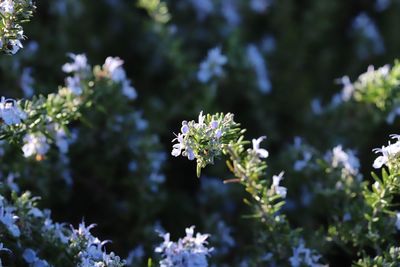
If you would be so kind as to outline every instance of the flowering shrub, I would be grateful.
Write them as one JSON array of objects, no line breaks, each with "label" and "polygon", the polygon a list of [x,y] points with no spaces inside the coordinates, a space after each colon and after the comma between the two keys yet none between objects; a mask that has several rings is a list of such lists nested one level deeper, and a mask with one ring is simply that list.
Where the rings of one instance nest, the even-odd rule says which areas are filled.
[{"label": "flowering shrub", "polygon": [[[0,0],[0,142],[0,261],[2,266],[219,266],[397,266],[399,259],[398,232],[400,228],[400,212],[398,208],[399,139],[397,125],[400,116],[398,45],[400,40],[394,26],[398,21],[399,3],[391,0],[358,1],[190,0],[139,0],[135,1],[105,0],[56,0],[48,1]],[[177,122],[199,114],[197,120]],[[187,236],[178,238],[184,228]],[[84,222],[96,222],[96,228]],[[222,159],[228,168],[217,163]],[[195,173],[199,179],[190,179]]]}]

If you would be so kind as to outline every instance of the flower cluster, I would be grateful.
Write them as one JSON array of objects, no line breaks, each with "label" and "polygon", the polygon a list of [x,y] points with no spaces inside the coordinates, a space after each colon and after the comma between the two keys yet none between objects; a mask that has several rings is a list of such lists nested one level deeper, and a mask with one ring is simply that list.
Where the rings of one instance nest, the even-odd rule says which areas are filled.
[{"label": "flower cluster", "polygon": [[125,70],[122,68],[123,62],[120,58],[116,57],[107,57],[103,66],[103,70],[106,74],[106,76],[110,78],[113,81],[117,83],[121,83],[122,87],[122,94],[131,100],[136,99],[137,95],[136,91],[134,87],[132,87],[131,82],[126,76]]},{"label": "flower cluster", "polygon": [[[29,193],[25,193],[11,202],[0,195],[0,212],[1,216],[0,230],[3,242],[2,246],[7,245],[9,251],[16,255],[20,254],[21,258],[31,266],[78,266],[83,267],[102,266],[117,267],[124,266],[124,262],[117,256],[113,253],[107,253],[103,247],[106,242],[102,242],[97,238],[92,235],[89,230],[94,226],[85,227],[84,223],[80,224],[78,230],[65,224],[55,223],[50,219],[50,212],[46,210],[42,211],[36,207],[36,199],[31,197]],[[6,232],[2,231],[5,227]]]},{"label": "flower cluster", "polygon": [[333,168],[336,168],[341,167],[342,169],[342,175],[345,176],[349,175],[354,176],[358,176],[359,174],[360,163],[358,158],[356,156],[354,151],[350,150],[343,150],[342,146],[340,145],[339,145],[335,147],[330,151],[325,154],[325,160],[330,163]]},{"label": "flower cluster", "polygon": [[206,234],[197,233],[194,236],[194,226],[186,228],[186,236],[176,242],[170,241],[170,234],[166,233],[161,235],[164,239],[163,243],[158,246],[155,250],[155,252],[160,253],[163,258],[159,263],[161,267],[207,267],[208,263],[207,258],[213,250],[213,248],[207,248],[207,238],[210,237]]},{"label": "flower cluster", "polygon": [[1,16],[0,25],[0,51],[4,52],[8,54],[14,54],[18,52],[23,46],[21,42],[24,38],[23,28],[22,28],[21,24],[27,21],[31,17],[35,7],[32,0],[2,0],[0,3],[0,18]]},{"label": "flower cluster", "polygon": [[382,146],[382,148],[377,148],[373,150],[376,154],[382,154],[376,158],[373,164],[373,168],[379,169],[383,166],[385,165],[390,168],[396,168],[400,167],[397,162],[399,158],[400,152],[400,135],[391,135],[390,137],[397,141],[391,145],[390,140],[388,145],[386,146]]},{"label": "flower cluster", "polygon": [[201,112],[198,117],[198,122],[192,121],[183,121],[182,124],[181,131],[172,142],[178,141],[173,146],[172,155],[176,157],[180,155],[186,156],[190,160],[197,159],[197,163],[202,169],[208,164],[213,164],[215,157],[219,156],[224,148],[224,145],[228,143],[234,136],[237,131],[237,125],[233,119],[233,114],[229,113],[225,115],[221,114],[211,115],[205,115]]}]

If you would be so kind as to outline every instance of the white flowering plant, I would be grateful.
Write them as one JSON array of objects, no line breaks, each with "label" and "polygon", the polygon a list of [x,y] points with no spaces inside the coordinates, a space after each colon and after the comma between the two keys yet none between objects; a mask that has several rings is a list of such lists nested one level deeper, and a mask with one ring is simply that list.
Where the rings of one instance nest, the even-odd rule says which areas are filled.
[{"label": "white flowering plant", "polygon": [[0,51],[9,54],[14,54],[18,52],[23,46],[22,42],[25,38],[23,29],[21,25],[29,20],[33,14],[35,7],[33,0],[4,0],[0,2]]},{"label": "white flowering plant", "polygon": [[[396,133],[399,113],[399,62],[379,68],[369,67],[366,72],[358,76],[368,65],[389,62],[398,57],[399,38],[395,27],[400,9],[399,3],[392,0],[355,1],[197,0],[178,1],[166,0],[54,0],[50,1],[0,0],[0,61],[0,217],[0,259],[4,266],[168,266],[186,267],[227,266],[398,266],[399,257],[398,230],[400,226],[398,207],[398,136],[392,135],[388,144],[371,152],[390,133]],[[199,114],[197,121],[183,121],[174,137],[171,133],[182,119],[196,116],[200,110],[233,112],[229,113]],[[193,174],[192,164],[184,158],[196,162],[196,179],[186,179]],[[173,137],[172,158],[167,157],[169,146]],[[219,159],[226,161],[229,173],[218,163]],[[95,222],[98,226],[94,229],[82,222]],[[186,228],[186,237],[174,238]],[[67,51],[82,51],[88,54],[72,54]],[[88,59],[100,64],[91,67]],[[194,234],[194,224],[202,234]],[[246,135],[262,137],[247,140]],[[335,83],[343,88],[338,94]],[[377,174],[370,175],[371,165]],[[294,145],[287,145],[297,136]],[[36,17],[29,22],[34,10]]]}]

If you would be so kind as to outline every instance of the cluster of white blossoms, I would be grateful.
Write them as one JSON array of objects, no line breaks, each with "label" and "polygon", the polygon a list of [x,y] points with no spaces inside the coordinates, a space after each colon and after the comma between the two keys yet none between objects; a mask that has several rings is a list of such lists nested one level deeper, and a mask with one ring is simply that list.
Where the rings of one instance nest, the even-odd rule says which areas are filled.
[{"label": "cluster of white blossoms", "polygon": [[197,233],[198,234],[194,235],[194,226],[186,228],[186,236],[176,242],[170,241],[170,234],[168,233],[161,235],[164,239],[164,242],[158,246],[154,251],[162,255],[162,259],[159,263],[161,267],[207,267],[208,265],[207,258],[213,250],[213,248],[208,248],[207,245],[208,244],[207,239],[210,235]]},{"label": "cluster of white blossoms", "polygon": [[112,252],[109,254],[105,253],[104,245],[110,241],[101,241],[90,233],[90,230],[96,225],[92,224],[86,227],[84,222],[79,224],[79,228],[73,230],[70,240],[72,247],[77,246],[80,250],[78,256],[80,260],[78,267],[90,267],[97,266],[101,267],[105,266],[114,267],[121,266],[121,262],[119,257]]},{"label": "cluster of white blossoms", "polygon": [[27,117],[26,113],[21,110],[18,106],[17,101],[13,99],[6,99],[5,97],[1,97],[0,106],[0,119],[2,119],[5,124],[9,125],[18,124]]},{"label": "cluster of white blossoms", "polygon": [[68,55],[72,60],[73,61],[69,63],[65,63],[62,67],[62,70],[66,73],[73,74],[73,76],[70,76],[65,79],[66,86],[74,95],[81,95],[83,91],[81,83],[81,80],[87,77],[88,73],[90,70],[90,66],[88,63],[86,55],[82,54],[77,54],[69,53]]},{"label": "cluster of white blossoms", "polygon": [[300,241],[299,245],[297,247],[293,248],[293,253],[292,257],[289,258],[289,261],[292,267],[308,266],[311,267],[322,267],[325,266],[317,262],[320,260],[321,256],[316,254],[313,250],[306,248],[303,241]]},{"label": "cluster of white blossoms", "polygon": [[340,145],[339,145],[335,147],[330,151],[328,151],[325,155],[325,160],[330,163],[333,168],[342,168],[342,175],[346,175],[359,176],[359,172],[360,164],[359,160],[355,154],[356,153],[352,150],[343,150],[342,146]]},{"label": "cluster of white blossoms", "polygon": [[[385,83],[390,83],[391,75],[389,75],[391,69],[389,65],[385,65],[376,69],[373,65],[369,65],[366,72],[362,73],[353,84],[348,76],[344,76],[335,80],[336,83],[342,86],[342,90],[338,93],[333,96],[330,103],[325,107],[323,107],[319,99],[314,99],[311,104],[313,112],[318,115],[323,113],[326,110],[335,108],[340,105],[351,100],[359,100],[362,96],[364,94],[369,91],[369,88],[380,87],[384,86]],[[400,115],[400,108],[396,105],[389,114],[387,118],[387,122],[391,124],[394,120],[397,115]]]},{"label": "cluster of white blossoms", "polygon": [[205,121],[206,116],[201,112],[200,112],[197,123],[193,121],[189,122],[185,121],[182,122],[181,133],[179,133],[173,141],[179,142],[173,145],[173,149],[171,154],[176,157],[180,155],[186,156],[189,160],[193,160],[197,157],[196,152],[196,148],[199,144],[196,141],[196,136],[207,140],[207,149],[212,158],[220,153],[221,149],[220,145],[221,145],[220,139],[224,133],[225,129],[229,128],[231,122],[233,122],[233,117],[226,115],[223,120],[212,120],[207,123]]},{"label": "cluster of white blossoms", "polygon": [[42,158],[47,153],[50,148],[50,146],[45,135],[39,132],[35,133],[29,133],[25,135],[23,139],[24,145],[23,144],[22,149],[24,156],[24,157],[28,158],[34,156]]},{"label": "cluster of white blossoms", "polygon": [[216,47],[208,51],[208,54],[206,59],[200,64],[200,68],[197,74],[197,77],[200,82],[205,83],[209,82],[213,77],[221,77],[223,74],[223,70],[222,66],[226,64],[228,60],[226,56],[225,56],[221,53],[221,49],[220,47]]},{"label": "cluster of white blossoms", "polygon": [[118,57],[107,57],[104,64],[103,65],[103,69],[107,74],[109,78],[115,82],[123,84],[122,85],[122,94],[128,98],[128,99],[132,100],[137,98],[137,94],[135,88],[131,85],[131,81],[127,78],[126,73],[122,66],[124,62]]},{"label": "cluster of white blossoms", "polygon": [[392,167],[392,164],[396,162],[396,160],[400,154],[400,135],[390,135],[391,138],[396,140],[396,142],[392,144],[389,142],[387,146],[382,146],[382,148],[377,148],[373,149],[374,152],[381,155],[376,158],[373,164],[373,167],[377,169],[381,168],[384,164],[388,167]]},{"label": "cluster of white blossoms", "polygon": [[[47,210],[43,211],[35,207],[34,198],[26,203],[15,205],[8,203],[0,194],[0,229],[3,234],[8,233],[17,240],[20,247],[25,245],[26,240],[32,245],[32,241],[28,241],[33,238],[30,234],[34,233],[41,229],[41,237],[45,243],[54,243],[64,249],[67,258],[74,261],[78,261],[76,266],[81,267],[91,267],[95,266],[102,267],[117,267],[124,266],[124,262],[117,256],[113,253],[106,253],[104,246],[107,242],[103,242],[94,236],[89,232],[95,225],[86,226],[82,222],[77,229],[62,223],[54,223],[50,217],[50,211]],[[41,254],[42,244],[39,244],[37,251],[31,247],[25,247],[22,257],[29,266],[42,267],[50,266],[48,262],[40,258],[37,254]],[[27,195],[22,195],[20,199],[25,199]],[[5,250],[0,242],[0,250]],[[21,218],[15,215],[22,213]],[[2,230],[4,227],[6,231]]]}]

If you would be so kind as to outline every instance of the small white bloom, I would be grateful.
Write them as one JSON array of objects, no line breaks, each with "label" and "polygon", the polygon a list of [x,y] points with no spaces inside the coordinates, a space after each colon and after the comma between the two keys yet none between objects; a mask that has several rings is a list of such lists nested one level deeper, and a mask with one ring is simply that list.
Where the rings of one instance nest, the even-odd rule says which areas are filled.
[{"label": "small white bloom", "polygon": [[0,13],[4,15],[6,14],[10,14],[14,13],[14,1],[12,0],[2,0],[0,3]]},{"label": "small white bloom", "polygon": [[43,156],[46,154],[50,147],[50,146],[47,142],[47,138],[41,133],[36,133],[34,134],[28,134],[23,138],[24,144],[22,148],[23,153],[26,158],[36,155]]},{"label": "small white bloom", "polygon": [[124,61],[122,60],[118,57],[107,57],[104,64],[103,65],[103,70],[104,70],[109,74],[111,79],[116,82],[121,82],[125,80],[126,79],[126,75],[125,71],[122,67]]},{"label": "small white bloom", "polygon": [[268,151],[265,149],[260,148],[260,144],[265,138],[266,140],[266,136],[262,136],[257,139],[252,139],[252,140],[253,149],[257,155],[261,158],[267,158],[269,155]]},{"label": "small white bloom", "polygon": [[67,63],[62,66],[62,70],[67,73],[77,72],[86,71],[89,69],[89,64],[88,66],[87,58],[85,54],[77,54],[69,53],[68,56],[74,61],[71,63]]},{"label": "small white bloom", "polygon": [[287,188],[283,187],[279,185],[280,183],[283,179],[284,172],[282,172],[278,175],[274,175],[273,178],[272,188],[274,188],[275,192],[283,198],[286,198],[287,192]]},{"label": "small white bloom", "polygon": [[9,50],[10,53],[14,55],[15,54],[22,48],[23,48],[23,46],[20,40],[10,40],[9,43],[10,46],[11,44],[11,50]]}]

